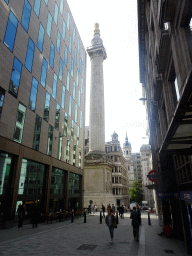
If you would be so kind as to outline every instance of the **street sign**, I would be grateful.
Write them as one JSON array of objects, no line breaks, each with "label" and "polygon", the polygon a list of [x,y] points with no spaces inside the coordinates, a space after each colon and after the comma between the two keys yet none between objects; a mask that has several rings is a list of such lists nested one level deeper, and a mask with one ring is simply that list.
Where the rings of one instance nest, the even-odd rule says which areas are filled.
[{"label": "street sign", "polygon": [[157,182],[158,180],[158,175],[157,170],[151,170],[148,174],[147,176],[149,180],[153,182]]}]

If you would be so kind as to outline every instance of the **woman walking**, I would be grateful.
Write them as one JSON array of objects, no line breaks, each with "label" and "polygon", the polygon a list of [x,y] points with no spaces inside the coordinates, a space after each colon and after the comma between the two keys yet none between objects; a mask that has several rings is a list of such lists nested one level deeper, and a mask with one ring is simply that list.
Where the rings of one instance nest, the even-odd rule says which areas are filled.
[{"label": "woman walking", "polygon": [[111,242],[109,243],[113,244],[113,231],[115,226],[116,228],[116,221],[115,217],[112,213],[112,211],[110,208],[108,211],[108,215],[106,217],[106,223],[109,228],[111,240]]}]

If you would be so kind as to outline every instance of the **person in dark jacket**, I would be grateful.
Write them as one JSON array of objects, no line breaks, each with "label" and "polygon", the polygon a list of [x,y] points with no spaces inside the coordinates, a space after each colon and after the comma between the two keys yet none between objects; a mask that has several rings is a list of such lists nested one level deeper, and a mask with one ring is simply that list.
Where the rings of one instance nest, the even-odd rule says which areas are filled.
[{"label": "person in dark jacket", "polygon": [[33,207],[32,214],[32,221],[31,219],[32,223],[34,229],[35,225],[37,229],[37,227],[39,214],[38,206],[36,203]]},{"label": "person in dark jacket", "polygon": [[116,221],[115,217],[112,213],[112,209],[109,209],[108,211],[108,215],[106,217],[106,223],[109,228],[111,240],[110,243],[113,244],[113,234],[114,226],[116,225]]},{"label": "person in dark jacket", "polygon": [[103,204],[102,207],[103,216],[105,219],[105,206]]},{"label": "person in dark jacket", "polygon": [[130,219],[132,219],[133,233],[134,238],[136,238],[136,241],[139,241],[139,230],[140,220],[141,216],[140,218],[140,213],[136,211],[136,207],[133,207],[133,211],[131,212]]}]

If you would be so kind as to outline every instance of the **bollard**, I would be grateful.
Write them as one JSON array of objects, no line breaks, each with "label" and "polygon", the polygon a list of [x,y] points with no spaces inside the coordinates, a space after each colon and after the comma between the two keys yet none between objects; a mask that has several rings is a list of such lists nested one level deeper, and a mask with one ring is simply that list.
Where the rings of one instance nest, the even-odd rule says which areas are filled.
[{"label": "bollard", "polygon": [[102,224],[102,214],[100,210],[100,223],[98,224]]},{"label": "bollard", "polygon": [[84,223],[86,223],[86,211],[84,211]]},{"label": "bollard", "polygon": [[148,212],[148,225],[151,225],[150,214],[150,212]]},{"label": "bollard", "polygon": [[119,224],[118,217],[118,211],[116,211],[116,223]]}]

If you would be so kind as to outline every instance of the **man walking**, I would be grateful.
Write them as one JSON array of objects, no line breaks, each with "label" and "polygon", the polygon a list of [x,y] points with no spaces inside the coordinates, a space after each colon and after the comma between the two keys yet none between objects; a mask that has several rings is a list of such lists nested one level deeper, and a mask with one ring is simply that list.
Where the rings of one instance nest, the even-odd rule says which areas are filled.
[{"label": "man walking", "polygon": [[105,217],[105,207],[102,203],[102,209],[104,219]]},{"label": "man walking", "polygon": [[115,214],[115,207],[113,203],[112,206],[112,213]]},{"label": "man walking", "polygon": [[136,207],[133,207],[133,211],[131,212],[130,219],[132,219],[133,233],[134,238],[136,238],[136,241],[139,241],[139,232],[140,218],[141,218],[139,212],[136,211]]}]

